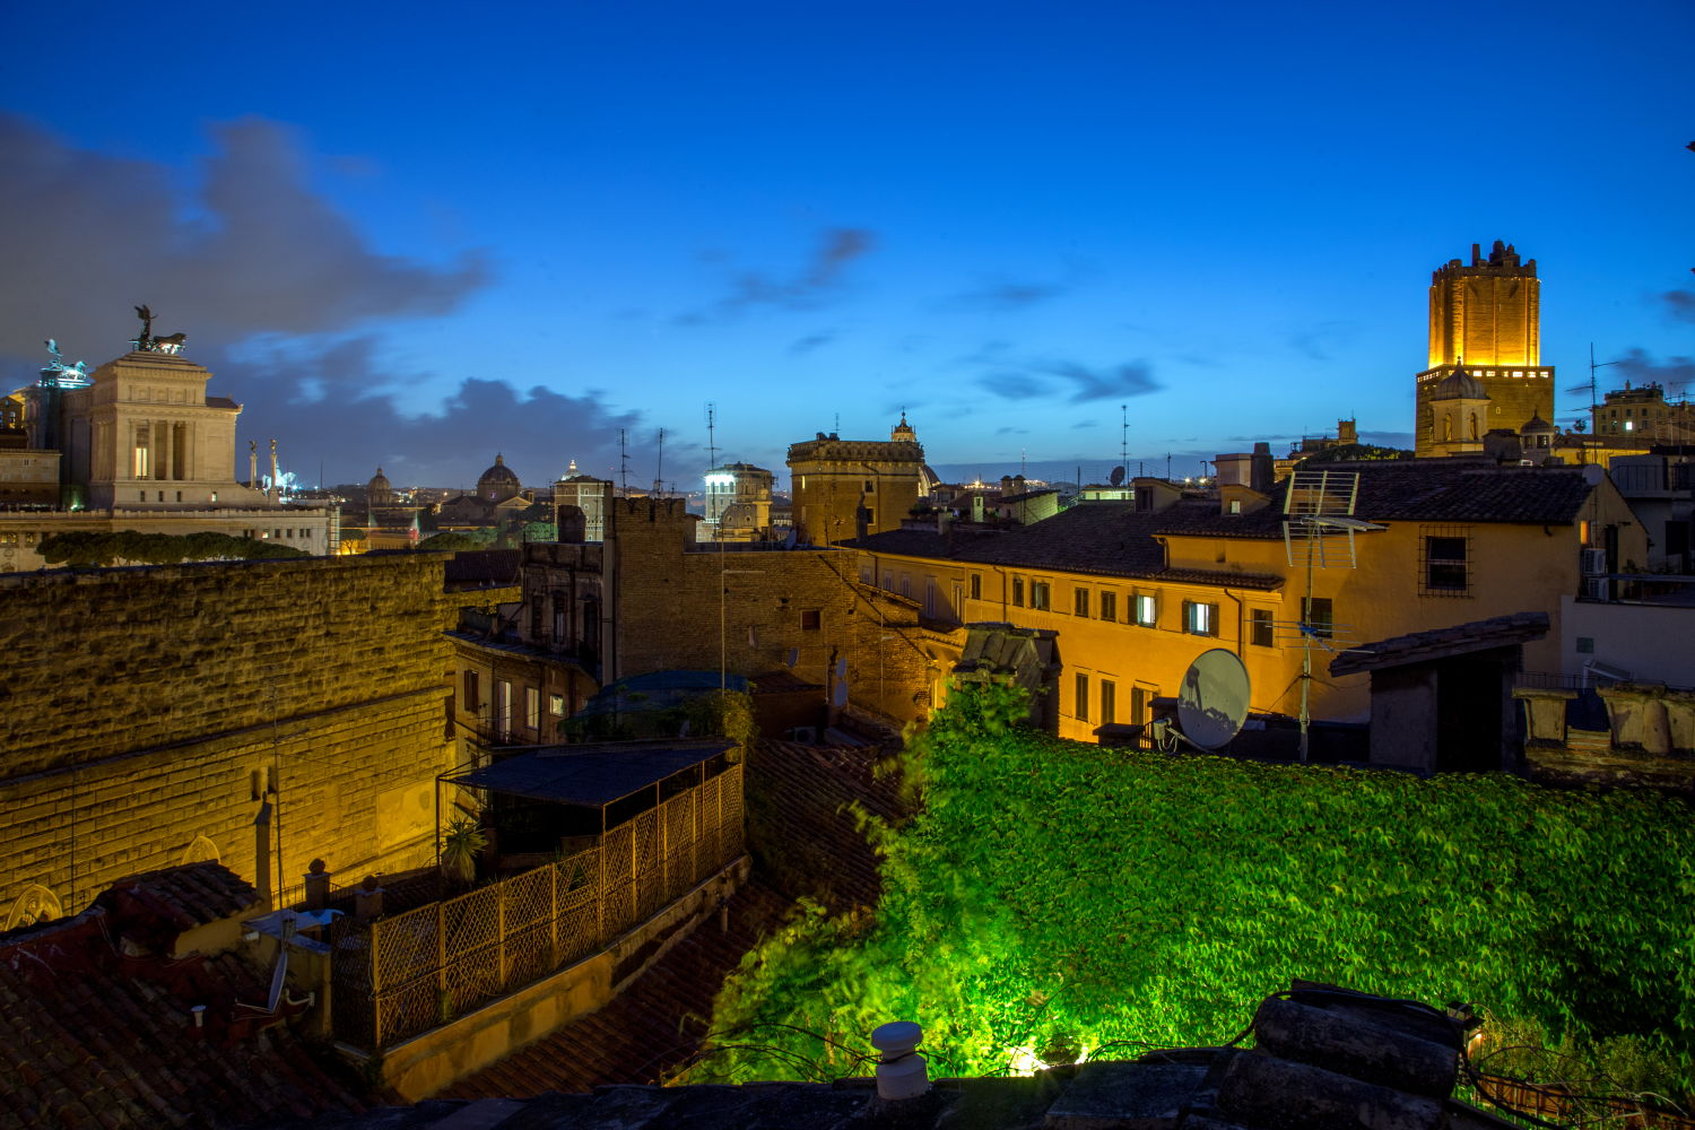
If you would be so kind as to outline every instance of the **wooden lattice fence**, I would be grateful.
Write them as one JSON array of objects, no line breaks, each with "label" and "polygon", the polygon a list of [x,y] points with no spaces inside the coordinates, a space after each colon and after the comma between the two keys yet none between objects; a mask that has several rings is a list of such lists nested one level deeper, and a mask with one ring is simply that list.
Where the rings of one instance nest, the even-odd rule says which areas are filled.
[{"label": "wooden lattice fence", "polygon": [[337,918],[331,927],[334,1026],[338,1040],[373,1051],[439,1026],[464,1013],[601,950],[743,854],[742,767],[734,764],[721,774],[608,831],[599,846],[470,892],[380,919]]}]

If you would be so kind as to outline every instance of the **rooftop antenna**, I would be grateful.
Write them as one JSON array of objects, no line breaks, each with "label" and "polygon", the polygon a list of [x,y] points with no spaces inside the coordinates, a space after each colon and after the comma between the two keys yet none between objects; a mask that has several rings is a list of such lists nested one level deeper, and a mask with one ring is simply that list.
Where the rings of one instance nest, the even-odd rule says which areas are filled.
[{"label": "rooftop antenna", "polygon": [[664,494],[662,470],[663,466],[663,449],[665,434],[663,427],[658,429],[657,440],[657,449],[656,472],[653,488],[654,497],[662,497]]},{"label": "rooftop antenna", "polygon": [[1121,442],[1120,463],[1121,467],[1128,464],[1128,441],[1127,405],[1121,403]]},{"label": "rooftop antenna", "polygon": [[620,456],[619,465],[620,493],[627,497],[628,492],[627,483],[628,461],[626,428],[619,428],[619,437]]},{"label": "rooftop antenna", "polygon": [[1316,568],[1354,568],[1357,561],[1354,542],[1355,532],[1387,528],[1354,517],[1360,473],[1322,470],[1296,470],[1290,477],[1285,496],[1283,529],[1288,566],[1305,568],[1305,592],[1298,621],[1291,625],[1299,634],[1302,647],[1299,759],[1302,764],[1309,760],[1310,698],[1313,644],[1335,636],[1335,624],[1316,618],[1313,582]]},{"label": "rooftop antenna", "polygon": [[707,416],[709,439],[709,470],[716,468],[717,464],[715,440],[715,402],[707,402]]},{"label": "rooftop antenna", "polygon": [[1584,383],[1568,387],[1565,391],[1569,394],[1576,394],[1587,390],[1590,398],[1591,420],[1593,420],[1595,411],[1599,406],[1600,399],[1598,391],[1598,368],[1622,364],[1619,360],[1600,363],[1596,363],[1593,341],[1589,347],[1589,380]]},{"label": "rooftop antenna", "polygon": [[834,414],[833,434],[839,436],[840,430],[839,411]]}]

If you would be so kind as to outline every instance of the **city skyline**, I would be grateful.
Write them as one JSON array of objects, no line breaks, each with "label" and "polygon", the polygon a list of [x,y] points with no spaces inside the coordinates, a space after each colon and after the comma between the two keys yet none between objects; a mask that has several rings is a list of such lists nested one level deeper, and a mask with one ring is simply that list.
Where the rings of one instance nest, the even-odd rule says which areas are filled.
[{"label": "city skyline", "polygon": [[215,374],[213,391],[245,403],[240,440],[278,438],[285,466],[307,481],[364,482],[380,463],[397,485],[469,485],[498,451],[532,485],[578,467],[616,479],[619,428],[627,431],[632,484],[652,482],[665,429],[663,479],[691,490],[708,463],[707,403],[717,405],[716,455],[781,470],[785,447],[822,431],[882,439],[904,408],[933,464],[999,474],[1080,466],[1089,479],[1120,461],[1120,405],[1126,405],[1130,462],[1191,474],[1212,454],[1324,432],[1352,416],[1366,441],[1411,446],[1414,373],[1424,367],[1426,289],[1432,269],[1501,238],[1540,265],[1543,363],[1556,366],[1561,425],[1577,417],[1593,342],[1603,389],[1657,378],[1677,395],[1695,372],[1689,93],[1679,68],[1695,15],[1655,3],[1594,18],[1576,5],[1435,6],[1412,13],[1317,7],[1292,18],[1234,4],[1188,15],[1077,5],[1029,18],[1017,5],[796,11],[776,5],[561,11],[477,25],[444,8],[337,12],[333,36],[214,6],[181,6],[171,34],[138,54],[133,27],[26,6],[7,16],[13,62],[75,56],[87,81],[10,83],[5,98],[6,301],[0,305],[0,351],[14,388],[32,379],[48,336],[93,367],[122,353],[141,302]]}]

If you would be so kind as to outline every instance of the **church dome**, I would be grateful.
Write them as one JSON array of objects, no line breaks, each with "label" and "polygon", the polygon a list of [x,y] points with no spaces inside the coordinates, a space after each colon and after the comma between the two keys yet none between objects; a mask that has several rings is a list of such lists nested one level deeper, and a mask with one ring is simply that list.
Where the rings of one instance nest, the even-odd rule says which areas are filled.
[{"label": "church dome", "polygon": [[1458,399],[1483,400],[1490,399],[1480,381],[1462,368],[1457,368],[1439,382],[1432,394],[1431,400],[1453,400]]},{"label": "church dome", "polygon": [[520,494],[521,486],[519,478],[504,462],[502,455],[497,454],[494,465],[490,467],[479,477],[476,493],[479,499],[490,502],[501,502]]},{"label": "church dome", "polygon": [[390,480],[384,475],[380,465],[375,474],[369,481],[367,485],[367,496],[370,503],[375,504],[386,504],[392,502],[393,494]]},{"label": "church dome", "polygon": [[1558,433],[1557,427],[1541,418],[1539,414],[1535,414],[1521,427],[1520,434],[1525,436],[1538,435],[1554,435]]}]

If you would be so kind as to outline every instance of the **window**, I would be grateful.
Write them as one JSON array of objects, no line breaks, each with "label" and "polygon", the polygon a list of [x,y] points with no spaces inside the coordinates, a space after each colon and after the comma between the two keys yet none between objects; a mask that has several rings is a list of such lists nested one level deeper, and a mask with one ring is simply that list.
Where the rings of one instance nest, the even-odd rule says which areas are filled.
[{"label": "window", "polygon": [[496,707],[495,724],[497,734],[504,737],[511,733],[513,718],[513,704],[512,683],[507,680],[498,680],[496,688]]},{"label": "window", "polygon": [[1303,600],[1303,624],[1311,630],[1314,638],[1325,639],[1333,638],[1334,630],[1332,600],[1328,598],[1308,598]]},{"label": "window", "polygon": [[1137,725],[1144,725],[1148,722],[1149,706],[1154,693],[1147,688],[1140,686],[1132,687],[1130,723]]},{"label": "window", "polygon": [[1089,721],[1089,676],[1085,674],[1076,674],[1075,679],[1075,691],[1074,714],[1079,721]]},{"label": "window", "polygon": [[1104,724],[1112,724],[1115,720],[1115,712],[1116,686],[1113,681],[1102,679],[1100,683],[1100,714],[1099,721]]},{"label": "window", "polygon": [[534,687],[525,687],[525,708],[526,726],[531,730],[539,733],[541,725],[540,694],[539,689]]},{"label": "window", "polygon": [[982,578],[981,574],[972,573],[969,579],[969,590],[970,598],[974,600],[981,599],[982,582]]},{"label": "window", "polygon": [[1270,648],[1274,646],[1275,640],[1274,626],[1272,612],[1266,609],[1251,609],[1250,614],[1250,641],[1254,646]]},{"label": "window", "polygon": [[863,493],[867,494],[871,494],[875,493],[876,485],[874,480],[867,480],[863,482]]},{"label": "window", "polygon": [[1090,590],[1083,588],[1075,588],[1074,593],[1074,614],[1079,617],[1088,617],[1090,613]]},{"label": "window", "polygon": [[821,629],[821,609],[807,609],[801,611],[800,621],[802,630],[809,631],[817,631]]},{"label": "window", "polygon": [[1157,607],[1156,598],[1152,595],[1136,595],[1134,599],[1134,608],[1135,624],[1151,628],[1157,624]]},{"label": "window", "polygon": [[894,581],[894,575],[891,571],[883,573],[883,581],[882,588],[886,591],[891,593],[895,590]]},{"label": "window", "polygon": [[1101,591],[1099,598],[1099,618],[1105,621],[1116,621],[1117,617],[1116,604],[1116,593],[1108,591]]},{"label": "window", "polygon": [[1218,604],[1189,601],[1185,601],[1183,606],[1184,614],[1184,631],[1190,634],[1214,636],[1218,634],[1217,624]]},{"label": "window", "polygon": [[952,614],[955,619],[962,618],[964,607],[964,586],[955,581],[951,586],[952,600]]},{"label": "window", "polygon": [[564,695],[552,694],[549,697],[549,708],[551,715],[558,717],[563,717],[566,713],[566,701]]},{"label": "window", "polygon": [[1050,586],[1048,582],[1042,581],[1031,581],[1031,608],[1041,610],[1046,610],[1050,608]]},{"label": "window", "polygon": [[1469,589],[1468,538],[1462,535],[1425,535],[1422,544],[1424,558],[1422,574],[1424,592],[1433,594],[1464,595]]},{"label": "window", "polygon": [[465,671],[464,676],[464,710],[469,713],[476,714],[481,708],[478,673],[473,671]]},{"label": "window", "polygon": [[911,578],[910,574],[901,574],[900,595],[910,600],[912,587]]},{"label": "window", "polygon": [[1014,576],[1011,580],[1012,591],[1011,600],[1012,605],[1016,607],[1023,607],[1025,603],[1024,594],[1024,578]]},{"label": "window", "polygon": [[876,521],[875,514],[876,512],[874,508],[864,508],[865,519],[867,526],[876,526]]}]

